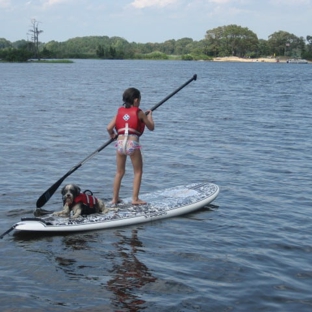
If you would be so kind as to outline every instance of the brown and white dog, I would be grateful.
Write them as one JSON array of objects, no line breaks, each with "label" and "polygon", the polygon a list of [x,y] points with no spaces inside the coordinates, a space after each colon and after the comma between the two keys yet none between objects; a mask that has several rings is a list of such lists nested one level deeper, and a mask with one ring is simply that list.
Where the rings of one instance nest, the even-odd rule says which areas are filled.
[{"label": "brown and white dog", "polygon": [[[82,215],[86,215],[94,213],[101,213],[103,214],[108,212],[110,210],[105,208],[103,201],[93,196],[91,191],[87,191],[81,193],[80,187],[74,184],[68,184],[63,187],[61,191],[63,202],[63,210],[58,212],[54,212],[53,215],[58,216],[66,217],[70,217],[72,211],[72,218],[76,218]],[[87,194],[89,192],[92,194]]]}]

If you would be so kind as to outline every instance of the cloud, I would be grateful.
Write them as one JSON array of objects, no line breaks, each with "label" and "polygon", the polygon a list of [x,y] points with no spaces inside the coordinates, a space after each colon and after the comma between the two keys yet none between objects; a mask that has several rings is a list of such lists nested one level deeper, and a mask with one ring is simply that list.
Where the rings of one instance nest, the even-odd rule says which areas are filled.
[{"label": "cloud", "polygon": [[271,0],[271,3],[275,5],[281,5],[298,6],[299,4],[306,5],[312,5],[312,1],[310,0]]},{"label": "cloud", "polygon": [[223,4],[231,2],[234,2],[231,0],[211,0],[209,1],[215,3],[219,4]]},{"label": "cloud", "polygon": [[0,0],[0,8],[8,8],[10,5],[10,0]]},{"label": "cloud", "polygon": [[49,0],[45,2],[45,6],[51,6],[55,5],[69,2],[71,0]]},{"label": "cloud", "polygon": [[148,7],[164,7],[173,4],[177,2],[177,0],[134,0],[130,5],[136,8],[141,9]]}]

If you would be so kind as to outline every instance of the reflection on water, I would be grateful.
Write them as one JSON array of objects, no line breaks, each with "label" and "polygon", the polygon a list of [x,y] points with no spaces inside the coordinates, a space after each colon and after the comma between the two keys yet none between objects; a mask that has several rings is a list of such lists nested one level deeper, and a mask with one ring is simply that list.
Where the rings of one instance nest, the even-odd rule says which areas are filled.
[{"label": "reflection on water", "polygon": [[66,247],[67,250],[89,250],[93,247],[89,245],[93,242],[96,242],[96,234],[92,234],[94,235],[87,233],[89,234],[82,234],[80,235],[72,236],[69,234],[63,238],[63,242]]},{"label": "reflection on water", "polygon": [[[138,236],[138,229],[127,230],[119,229],[120,230],[109,231],[110,236],[107,238],[104,232],[97,232],[57,235],[46,234],[38,236],[38,233],[15,233],[14,238],[18,245],[31,252],[32,257],[42,254],[46,255],[45,267],[41,268],[49,277],[49,282],[53,289],[56,284],[60,282],[60,291],[67,284],[71,285],[72,282],[79,283],[81,289],[86,287],[91,294],[94,289],[96,294],[99,286],[111,294],[102,299],[106,301],[109,297],[109,306],[113,308],[113,311],[141,311],[145,306],[145,300],[143,300],[139,289],[148,284],[155,282],[156,278],[147,266],[140,259],[140,253],[144,252],[144,247]],[[32,277],[34,279],[41,275],[39,267]],[[98,243],[101,238],[105,239],[102,243]],[[51,276],[51,274],[55,269],[56,273]],[[93,300],[87,301],[89,305]],[[61,304],[66,305],[66,301]]]},{"label": "reflection on water", "polygon": [[[138,254],[143,251],[143,246],[138,237],[138,230],[126,231],[118,230],[113,233],[117,237],[117,241],[111,244],[112,248],[103,255],[104,266],[107,266],[107,261],[109,261],[109,268],[106,272],[96,267],[97,264],[92,261],[93,250],[92,242],[96,244],[96,234],[85,235],[81,235],[77,237],[67,236],[62,239],[66,252],[64,256],[54,256],[55,265],[57,269],[61,269],[70,279],[75,279],[81,281],[95,282],[113,293],[110,300],[111,304],[114,309],[125,309],[125,311],[140,311],[144,306],[145,301],[141,299],[138,293],[138,289],[147,284],[155,281],[156,279],[149,270],[147,266],[138,259]],[[84,257],[77,258],[77,254]],[[84,251],[87,251],[89,255],[85,254]],[[107,280],[106,284],[102,282]],[[79,253],[83,250],[83,254]]]},{"label": "reflection on water", "polygon": [[109,290],[113,291],[115,297],[112,303],[116,309],[126,309],[126,311],[140,311],[144,306],[145,301],[140,298],[138,289],[145,285],[156,281],[156,279],[151,273],[148,268],[144,263],[140,262],[136,254],[141,251],[142,244],[138,238],[138,230],[132,230],[130,238],[121,232],[116,231],[119,241],[113,244],[115,245],[117,251],[116,255],[112,258],[113,266],[111,272],[112,277],[107,284]]}]

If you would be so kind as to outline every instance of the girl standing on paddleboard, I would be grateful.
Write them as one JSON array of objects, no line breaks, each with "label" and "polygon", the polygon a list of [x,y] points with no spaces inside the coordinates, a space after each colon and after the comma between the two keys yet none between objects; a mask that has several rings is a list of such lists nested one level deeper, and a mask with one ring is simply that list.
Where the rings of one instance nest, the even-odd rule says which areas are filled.
[{"label": "girl standing on paddleboard", "polygon": [[130,156],[133,167],[134,173],[133,187],[132,204],[145,204],[145,202],[139,199],[139,194],[143,170],[143,164],[139,141],[139,137],[143,134],[145,126],[152,132],[155,128],[151,110],[149,110],[145,113],[139,108],[141,99],[141,95],[139,90],[135,88],[127,88],[123,94],[123,106],[119,108],[117,114],[107,126],[107,130],[111,138],[115,138],[117,135],[116,152],[116,160],[117,168],[115,178],[114,180],[112,204],[116,204],[120,201],[119,197],[119,193],[122,179],[125,173],[126,160],[128,155]]}]

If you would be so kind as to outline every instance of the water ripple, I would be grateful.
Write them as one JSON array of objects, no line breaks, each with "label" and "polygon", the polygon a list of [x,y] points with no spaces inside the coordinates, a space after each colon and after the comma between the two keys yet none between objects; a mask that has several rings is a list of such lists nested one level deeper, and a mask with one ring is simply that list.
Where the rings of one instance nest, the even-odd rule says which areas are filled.
[{"label": "water ripple", "polygon": [[[271,311],[310,311],[312,307],[310,291],[312,281],[311,260],[311,193],[312,167],[311,114],[310,99],[312,95],[311,65],[280,64],[138,61],[112,61],[78,60],[71,64],[0,64],[2,115],[0,126],[0,190],[1,227],[4,231],[22,217],[32,216],[37,198],[65,173],[108,140],[105,128],[121,103],[121,95],[125,88],[135,86],[142,91],[142,109],[151,108],[196,73],[199,78],[153,112],[157,130],[143,134],[142,140],[144,163],[144,176],[141,192],[148,192],[187,183],[209,181],[220,185],[221,192],[214,205],[187,216],[114,230],[58,235],[16,234],[7,236],[2,241],[0,298],[3,311],[67,311]],[[82,189],[91,189],[98,197],[109,199],[112,195],[112,184],[115,171],[114,148],[112,144],[65,180],[79,184]],[[128,198],[132,188],[132,168],[129,162],[120,195]],[[47,210],[59,210],[62,203],[59,190],[46,205]]]}]

